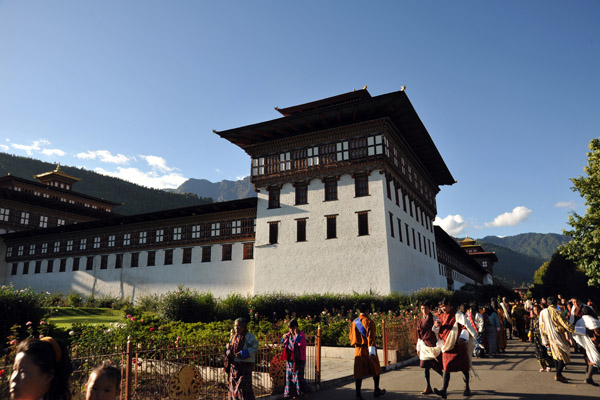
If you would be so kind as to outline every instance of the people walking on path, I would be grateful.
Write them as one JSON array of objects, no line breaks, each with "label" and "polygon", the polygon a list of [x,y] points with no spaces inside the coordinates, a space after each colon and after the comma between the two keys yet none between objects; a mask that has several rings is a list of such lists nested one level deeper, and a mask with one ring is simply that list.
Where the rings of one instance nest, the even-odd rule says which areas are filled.
[{"label": "people walking on path", "polygon": [[585,382],[594,386],[598,386],[598,384],[594,382],[592,378],[595,368],[600,368],[600,355],[599,351],[600,347],[600,321],[593,316],[593,310],[588,307],[584,307],[582,311],[582,315],[575,325],[575,334],[572,336],[584,351],[584,355],[587,363],[587,370]]},{"label": "people walking on path", "polygon": [[229,365],[225,367],[228,369],[228,383],[229,399],[255,400],[255,396],[253,391],[252,380],[252,373],[255,361],[255,354],[258,350],[258,343],[253,334],[247,331],[247,321],[243,318],[237,318],[234,323],[234,328],[231,335],[229,344],[226,349],[226,357]]},{"label": "people walking on path", "polygon": [[486,305],[485,310],[485,315],[484,319],[486,319],[487,323],[485,327],[485,334],[488,345],[488,355],[491,357],[495,357],[498,351],[498,346],[497,337],[500,330],[500,324],[498,316],[494,310],[491,305]]},{"label": "people walking on path", "polygon": [[283,352],[282,357],[286,364],[284,399],[297,398],[302,398],[306,387],[304,377],[306,358],[306,337],[304,333],[299,330],[297,318],[289,320],[288,327],[289,331],[283,336],[282,343]]},{"label": "people walking on path", "polygon": [[500,305],[503,311],[505,318],[506,318],[505,322],[505,326],[508,331],[508,339],[512,339],[512,330],[513,322],[511,316],[511,309],[510,305],[509,305],[506,297],[503,297],[501,302]]},{"label": "people walking on path", "polygon": [[566,383],[567,379],[561,374],[564,368],[570,361],[570,347],[572,343],[570,336],[574,331],[574,327],[564,320],[562,316],[555,306],[555,301],[554,297],[547,297],[548,307],[540,312],[539,321],[539,327],[542,343],[546,346],[550,348],[551,353],[556,365],[556,371],[555,380]]},{"label": "people walking on path", "polygon": [[467,311],[466,315],[468,320],[476,331],[477,333],[476,346],[474,346],[473,355],[479,358],[485,356],[483,347],[484,343],[485,335],[485,328],[484,319],[480,311],[479,307],[477,303],[471,303]]},{"label": "people walking on path", "polygon": [[433,390],[430,383],[430,370],[432,369],[441,376],[442,374],[442,361],[441,348],[437,346],[438,337],[433,331],[434,322],[438,319],[431,311],[431,306],[429,302],[423,302],[420,307],[422,317],[417,324],[417,336],[418,338],[416,348],[420,363],[420,367],[424,368],[424,372],[427,386],[422,392],[422,394],[432,394]]},{"label": "people walking on path", "polygon": [[361,394],[362,380],[367,377],[372,376],[374,381],[374,396],[377,397],[384,395],[387,391],[379,387],[381,368],[377,353],[376,341],[376,326],[369,316],[369,308],[366,303],[362,303],[357,307],[360,314],[352,323],[349,336],[351,345],[355,347],[354,368],[354,373],[356,396],[357,400],[363,398]]},{"label": "people walking on path", "polygon": [[541,306],[535,303],[532,308],[533,312],[533,317],[531,320],[530,324],[529,341],[534,344],[536,357],[540,365],[540,372],[550,372],[552,367],[554,366],[554,362],[553,358],[549,355],[546,347],[543,342],[540,334],[539,323],[539,317],[541,310]]},{"label": "people walking on path", "polygon": [[439,303],[440,313],[438,316],[439,320],[434,322],[434,331],[437,331],[443,342],[442,348],[443,376],[443,386],[441,390],[435,388],[434,392],[443,398],[447,398],[447,391],[450,379],[450,373],[459,371],[463,373],[465,383],[464,396],[470,396],[471,392],[469,384],[469,374],[472,350],[477,333],[467,319],[466,315],[463,312],[457,311],[451,307],[448,299],[444,299]]}]

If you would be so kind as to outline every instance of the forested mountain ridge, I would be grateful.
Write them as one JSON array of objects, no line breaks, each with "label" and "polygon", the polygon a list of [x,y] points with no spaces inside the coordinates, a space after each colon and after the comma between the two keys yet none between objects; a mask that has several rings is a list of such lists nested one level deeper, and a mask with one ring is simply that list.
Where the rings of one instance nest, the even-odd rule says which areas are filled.
[{"label": "forested mountain ridge", "polygon": [[516,235],[504,237],[488,236],[478,240],[482,242],[490,243],[514,250],[516,252],[529,256],[542,259],[547,262],[559,246],[565,244],[570,240],[567,236],[559,234],[551,233],[544,234],[540,233],[524,233]]},{"label": "forested mountain ridge", "polygon": [[[124,204],[113,209],[115,213],[125,215],[139,214],[162,210],[172,209],[196,205],[211,203],[213,199],[200,197],[194,194],[169,193],[163,190],[147,188],[124,180],[103,175],[85,169],[61,165],[61,170],[67,174],[82,179],[73,185],[73,191]],[[11,175],[34,181],[33,176],[56,169],[56,164],[46,162],[26,157],[16,156],[0,152],[0,176]]]}]

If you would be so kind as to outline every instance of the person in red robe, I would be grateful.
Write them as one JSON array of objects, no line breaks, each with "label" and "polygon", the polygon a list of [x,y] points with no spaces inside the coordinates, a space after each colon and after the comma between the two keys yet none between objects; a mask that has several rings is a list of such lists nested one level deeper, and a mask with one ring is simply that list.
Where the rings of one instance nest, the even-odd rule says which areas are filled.
[{"label": "person in red robe", "polygon": [[426,301],[421,304],[420,308],[423,316],[417,323],[417,354],[420,360],[420,367],[425,369],[425,377],[427,385],[426,389],[422,391],[422,394],[429,394],[434,393],[430,384],[430,370],[432,369],[442,376],[442,355],[441,350],[437,345],[437,337],[433,330],[434,322],[438,318],[431,313],[431,304]]},{"label": "person in red robe", "polygon": [[463,372],[465,384],[464,396],[469,396],[472,394],[469,386],[469,372],[471,365],[469,354],[472,351],[474,340],[477,334],[463,312],[451,308],[448,299],[443,299],[439,304],[440,313],[438,316],[439,320],[434,322],[434,328],[438,333],[440,338],[443,342],[442,348],[443,380],[443,388],[439,391],[436,387],[433,392],[443,398],[447,398],[447,389],[449,384],[451,372]]},{"label": "person in red robe", "polygon": [[358,307],[360,313],[359,317],[352,322],[349,336],[351,345],[355,346],[354,369],[354,374],[357,399],[362,399],[361,391],[362,379],[366,377],[372,376],[374,381],[374,397],[378,397],[385,394],[386,390],[379,387],[381,369],[379,360],[377,354],[377,350],[375,342],[376,338],[376,326],[369,316],[369,308],[365,303],[361,303]]}]

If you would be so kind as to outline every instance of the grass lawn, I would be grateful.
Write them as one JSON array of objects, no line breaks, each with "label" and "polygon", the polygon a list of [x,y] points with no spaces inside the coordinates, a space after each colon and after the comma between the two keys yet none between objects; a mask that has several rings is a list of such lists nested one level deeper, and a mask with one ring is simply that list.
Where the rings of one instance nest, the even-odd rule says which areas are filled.
[{"label": "grass lawn", "polygon": [[115,310],[107,308],[88,308],[82,307],[78,308],[64,307],[51,307],[52,313],[48,320],[61,328],[68,329],[74,323],[107,324],[113,322],[123,322],[123,314],[121,310]]}]

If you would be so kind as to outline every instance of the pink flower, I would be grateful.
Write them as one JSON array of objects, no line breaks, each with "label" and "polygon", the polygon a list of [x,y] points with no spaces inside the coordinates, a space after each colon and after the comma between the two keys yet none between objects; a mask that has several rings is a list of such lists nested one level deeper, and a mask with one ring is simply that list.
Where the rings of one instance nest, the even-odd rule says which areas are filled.
[{"label": "pink flower", "polygon": [[131,320],[132,321],[136,321],[136,317],[132,317]]},{"label": "pink flower", "polygon": [[144,321],[143,317],[141,320],[140,318],[140,322],[143,323]]},{"label": "pink flower", "polygon": [[17,340],[15,339],[12,340],[8,343],[11,345],[15,345],[17,342]]},{"label": "pink flower", "polygon": [[40,325],[42,325],[46,324],[46,322],[42,320],[41,322],[40,320]]},{"label": "pink flower", "polygon": [[26,323],[26,326],[30,326],[32,323],[33,322],[29,321]]},{"label": "pink flower", "polygon": [[127,319],[131,318],[131,315],[129,314],[128,313],[126,317]]},{"label": "pink flower", "polygon": [[154,327],[150,327],[150,329],[149,329],[151,332],[155,330],[155,328]]}]

